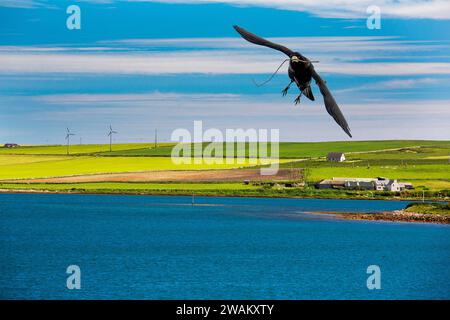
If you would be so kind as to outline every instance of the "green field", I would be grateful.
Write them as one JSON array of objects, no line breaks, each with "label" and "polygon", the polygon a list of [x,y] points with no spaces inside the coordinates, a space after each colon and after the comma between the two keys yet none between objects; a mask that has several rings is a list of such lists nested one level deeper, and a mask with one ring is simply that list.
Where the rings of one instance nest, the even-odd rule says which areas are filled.
[{"label": "green field", "polygon": [[[5,154],[30,155],[67,155],[67,145],[50,145],[48,146],[22,146],[15,148],[0,148],[0,155]],[[87,144],[83,145],[70,145],[70,154],[74,155],[83,154],[88,154],[105,152],[109,152],[109,144]],[[113,151],[120,151],[138,149],[145,149],[150,150],[155,146],[150,143],[128,143],[126,144],[113,144]],[[161,147],[170,145],[174,144],[159,144]]]},{"label": "green field", "polygon": [[213,191],[220,190],[255,190],[259,187],[251,185],[246,185],[242,183],[135,183],[119,182],[115,183],[107,182],[100,182],[98,183],[34,183],[30,184],[18,183],[0,183],[0,188],[3,188],[15,190],[47,190],[51,191],[72,190],[88,190],[98,191],[103,190],[107,191],[122,190],[130,191],[155,190],[169,190],[192,191],[205,191],[209,190]]},{"label": "green field", "polygon": [[[413,183],[417,190],[429,190],[437,192],[450,189],[450,141],[422,141],[395,140],[391,141],[364,141],[301,143],[284,142],[280,143],[281,168],[299,168],[304,169],[307,184],[312,185],[320,180],[335,177],[359,177],[372,178],[380,176]],[[111,173],[162,170],[196,170],[227,169],[254,166],[248,159],[242,164],[193,164],[175,165],[170,159],[173,144],[160,144],[155,149],[151,143],[143,144],[132,143],[113,145],[113,152],[109,152],[109,145],[83,145],[71,147],[73,156],[66,157],[66,146],[29,146],[10,149],[0,148],[0,179],[24,179],[102,173]],[[114,186],[107,186],[107,189],[126,188],[133,188],[153,190],[172,190],[181,186],[179,185],[172,187],[166,184],[134,184],[130,185],[121,184]],[[333,163],[325,161],[326,153],[331,152],[345,152],[347,160],[342,163]],[[234,185],[231,189],[222,183],[216,186],[231,192],[233,188],[239,189],[238,185]],[[85,188],[93,190],[104,185],[98,186],[91,184]],[[53,188],[73,188],[69,185],[57,185]],[[245,145],[246,154],[248,157],[248,145]],[[256,192],[254,188],[246,191]],[[235,145],[235,155],[238,150]]]},{"label": "green field", "polygon": [[408,163],[399,161],[394,162],[390,159],[385,161],[378,159],[375,161],[361,161],[337,163],[330,163],[322,160],[318,161],[302,161],[290,163],[283,163],[279,166],[289,168],[289,167],[300,168],[306,170],[307,181],[311,183],[317,182],[324,179],[329,179],[335,177],[352,177],[365,178],[386,177],[392,179],[397,179],[403,181],[411,182],[416,186],[426,186],[435,189],[450,189],[450,164],[445,160],[422,161],[409,159]]},{"label": "green field", "polygon": [[431,214],[450,215],[450,204],[432,203],[412,203],[407,206],[405,210],[407,212],[422,213]]},{"label": "green field", "polygon": [[53,177],[101,173],[137,172],[141,171],[162,170],[198,170],[227,169],[254,166],[250,159],[242,159],[243,164],[236,162],[232,164],[208,164],[204,163],[198,164],[173,164],[171,157],[112,157],[90,156],[79,156],[73,157],[61,156],[59,157],[19,155],[0,155],[0,179],[21,179]]},{"label": "green field", "polygon": [[[450,141],[432,141],[410,140],[390,140],[386,141],[360,141],[338,142],[281,142],[279,145],[279,154],[280,158],[310,158],[325,157],[328,152],[341,152],[350,153],[354,152],[363,153],[381,151],[381,154],[387,154],[399,149],[410,149],[414,150],[420,147],[426,147],[430,149],[436,149],[439,156],[448,156],[450,149]],[[127,150],[118,150],[111,152],[105,152],[101,155],[108,156],[171,156],[172,147],[169,145],[156,148],[135,148]],[[248,143],[239,148],[235,144],[234,149],[235,157],[238,153],[238,150],[249,156],[249,146]],[[271,149],[269,144],[267,150],[269,156],[271,153]],[[224,154],[226,155],[226,147],[222,144]],[[203,149],[210,143],[203,143]],[[193,146],[191,148],[191,155],[194,155]],[[219,147],[222,143],[215,143]],[[430,153],[428,156],[432,156]]]},{"label": "green field", "polygon": [[[39,162],[56,161],[61,160],[61,156],[52,156],[30,155],[26,156],[22,155],[11,155],[5,156],[0,155],[0,166],[8,165],[12,165],[12,164],[16,165],[21,164],[29,164]],[[5,170],[7,169],[0,169],[0,174]]]},{"label": "green field", "polygon": [[[324,157],[329,152],[364,153],[370,152],[368,158],[373,159],[377,157],[384,159],[392,154],[393,159],[397,159],[396,151],[400,149],[410,150],[410,153],[414,154],[418,157],[429,157],[438,156],[442,157],[449,156],[450,148],[450,141],[395,140],[389,140],[385,141],[369,141],[327,142],[281,142],[279,146],[279,156],[282,158],[311,158]],[[156,149],[152,143],[131,143],[127,144],[113,144],[113,152],[109,152],[109,144],[97,145],[74,145],[70,147],[71,154],[75,155],[82,154],[96,154],[100,156],[170,156],[174,143],[159,143]],[[21,154],[26,155],[30,154],[39,155],[65,155],[67,151],[65,144],[56,146],[29,146],[7,149],[9,148],[0,148],[0,154]],[[248,142],[241,150],[245,149],[245,153],[248,157]],[[238,147],[234,146],[235,154],[238,152]],[[375,151],[379,151],[377,156],[371,154]],[[204,148],[210,143],[203,143]],[[268,150],[270,156],[271,150],[269,145]],[[402,154],[409,156],[404,151]],[[226,155],[226,149],[224,146],[224,152]],[[426,154],[421,154],[423,150]],[[424,147],[428,147],[424,151]]]},{"label": "green field", "polygon": [[333,163],[325,161],[323,158],[290,163],[281,164],[281,167],[298,167],[306,170],[307,180],[311,183],[317,182],[323,179],[329,179],[333,177],[353,177],[366,178],[385,177],[413,183],[414,186],[434,190],[450,189],[450,165],[449,161],[450,149],[450,144],[447,142],[435,142],[415,147],[411,145],[418,142],[414,140],[409,147],[403,147],[396,150],[363,152],[359,151],[355,151],[352,153],[346,153],[346,161],[341,163]]}]

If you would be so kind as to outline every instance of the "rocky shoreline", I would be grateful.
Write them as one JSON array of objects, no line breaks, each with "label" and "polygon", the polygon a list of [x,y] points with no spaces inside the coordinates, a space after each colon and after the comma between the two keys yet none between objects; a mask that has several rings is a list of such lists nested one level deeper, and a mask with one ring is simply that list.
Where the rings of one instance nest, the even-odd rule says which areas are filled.
[{"label": "rocky shoreline", "polygon": [[349,220],[360,220],[383,221],[411,222],[426,223],[431,223],[450,224],[450,215],[407,212],[403,210],[396,210],[396,211],[373,213],[353,213],[331,212],[314,212],[311,214],[326,214]]}]

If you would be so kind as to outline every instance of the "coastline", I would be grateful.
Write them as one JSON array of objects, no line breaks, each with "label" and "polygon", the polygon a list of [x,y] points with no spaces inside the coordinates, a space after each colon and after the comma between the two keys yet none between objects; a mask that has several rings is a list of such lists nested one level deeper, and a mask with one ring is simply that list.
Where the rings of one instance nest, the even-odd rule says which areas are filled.
[{"label": "coastline", "polygon": [[[128,189],[130,190],[108,189],[93,189],[89,190],[81,189],[52,190],[46,189],[16,189],[0,188],[0,194],[59,194],[114,195],[131,195],[154,196],[191,196],[193,195],[201,197],[229,197],[276,198],[309,199],[349,200],[363,200],[402,201],[418,201],[422,199],[417,198],[385,197],[372,197],[358,196],[358,194],[350,195],[346,197],[316,194],[312,195],[307,193],[303,194],[276,193],[272,192],[266,194],[258,190],[241,191],[233,190],[190,190],[176,189],[166,190],[160,189],[150,190]],[[436,199],[436,201],[442,201],[442,199]]]},{"label": "coastline", "polygon": [[396,210],[394,211],[390,211],[370,213],[339,212],[307,212],[307,214],[318,215],[330,215],[346,220],[356,220],[379,221],[399,222],[422,223],[450,224],[450,215],[441,215],[437,214],[425,213],[407,212],[403,210]]}]

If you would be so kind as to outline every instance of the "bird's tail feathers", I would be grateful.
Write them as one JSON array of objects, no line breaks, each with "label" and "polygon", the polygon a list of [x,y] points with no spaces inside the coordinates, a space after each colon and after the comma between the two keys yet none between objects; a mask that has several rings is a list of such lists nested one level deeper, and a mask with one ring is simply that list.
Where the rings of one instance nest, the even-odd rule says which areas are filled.
[{"label": "bird's tail feathers", "polygon": [[308,86],[302,90],[302,92],[306,97],[312,101],[316,100],[315,99],[312,92],[311,88],[308,84]]}]

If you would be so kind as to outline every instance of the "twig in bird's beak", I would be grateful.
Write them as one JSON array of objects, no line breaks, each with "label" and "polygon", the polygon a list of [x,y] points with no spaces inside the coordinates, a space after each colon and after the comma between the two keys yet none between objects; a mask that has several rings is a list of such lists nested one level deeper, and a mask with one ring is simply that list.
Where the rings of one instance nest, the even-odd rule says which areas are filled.
[{"label": "twig in bird's beak", "polygon": [[290,59],[294,62],[312,63],[316,63],[320,62],[316,60],[310,61],[312,60],[307,60],[299,59],[298,57],[294,56]]},{"label": "twig in bird's beak", "polygon": [[296,61],[307,63],[317,63],[320,61],[314,60],[310,61],[312,60],[303,60],[299,59]]}]

